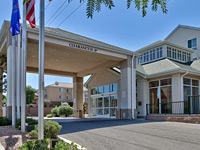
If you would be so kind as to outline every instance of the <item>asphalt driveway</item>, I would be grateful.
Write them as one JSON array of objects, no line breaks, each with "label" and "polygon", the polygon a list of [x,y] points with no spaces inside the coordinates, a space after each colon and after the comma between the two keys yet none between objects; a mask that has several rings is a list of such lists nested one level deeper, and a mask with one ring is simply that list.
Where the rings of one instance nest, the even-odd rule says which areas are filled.
[{"label": "asphalt driveway", "polygon": [[63,127],[61,131],[61,136],[77,143],[85,147],[89,150],[144,150],[148,149],[165,150],[200,150],[200,125],[195,124],[191,124],[170,122],[155,122],[143,120],[97,120],[93,121],[89,120],[90,121],[86,121],[66,122],[60,123]]}]

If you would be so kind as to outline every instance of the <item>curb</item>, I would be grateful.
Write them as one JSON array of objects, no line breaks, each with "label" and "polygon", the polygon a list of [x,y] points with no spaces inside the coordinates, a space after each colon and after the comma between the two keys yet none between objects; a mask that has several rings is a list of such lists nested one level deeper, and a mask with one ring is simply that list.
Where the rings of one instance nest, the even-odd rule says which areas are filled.
[{"label": "curb", "polygon": [[88,150],[86,148],[74,142],[64,138],[60,136],[58,136],[59,139],[64,141],[65,142],[70,144],[73,143],[78,146],[76,147],[80,150]]}]

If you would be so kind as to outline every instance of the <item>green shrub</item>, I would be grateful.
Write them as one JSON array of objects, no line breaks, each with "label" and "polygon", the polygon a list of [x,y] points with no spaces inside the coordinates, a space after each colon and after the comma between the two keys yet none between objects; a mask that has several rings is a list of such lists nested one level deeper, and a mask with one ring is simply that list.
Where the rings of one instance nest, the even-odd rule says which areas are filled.
[{"label": "green shrub", "polygon": [[5,117],[0,117],[0,126],[5,126],[13,124],[12,123],[10,120]]},{"label": "green shrub", "polygon": [[67,117],[73,114],[73,108],[68,105],[63,105],[59,106],[59,116],[66,116]]},{"label": "green shrub", "polygon": [[[49,120],[49,121],[44,120],[44,138],[56,139],[58,134],[59,134],[62,127],[62,126],[57,123],[57,122]],[[29,138],[33,139],[37,139],[38,137],[38,125],[36,125],[34,130],[30,132],[29,137]]]},{"label": "green shrub", "polygon": [[47,114],[46,117],[49,118],[55,117],[55,114]]},{"label": "green shrub", "polygon": [[44,107],[49,107],[50,105],[50,101],[48,100],[44,100]]},{"label": "green shrub", "polygon": [[[26,118],[26,123],[28,123],[28,125],[37,125],[39,123],[37,121],[31,118]],[[21,125],[21,119],[18,119],[16,122],[16,123],[15,127],[19,129],[20,129]]]},{"label": "green shrub", "polygon": [[45,139],[43,140],[29,141],[25,142],[23,145],[18,148],[18,150],[48,150],[49,149],[48,146],[50,143],[50,139]]},{"label": "green shrub", "polygon": [[54,107],[51,111],[51,113],[55,115],[57,117],[59,117],[59,107]]},{"label": "green shrub", "polygon": [[70,143],[66,143],[62,141],[59,141],[59,143],[58,141],[53,149],[56,150],[78,150],[77,145],[73,144],[75,143],[68,144]]}]

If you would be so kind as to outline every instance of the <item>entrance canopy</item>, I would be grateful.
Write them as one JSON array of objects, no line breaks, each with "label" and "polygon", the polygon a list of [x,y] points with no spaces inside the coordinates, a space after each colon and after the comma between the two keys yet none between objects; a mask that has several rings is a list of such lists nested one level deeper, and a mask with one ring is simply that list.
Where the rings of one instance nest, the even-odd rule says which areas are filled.
[{"label": "entrance canopy", "polygon": [[[133,55],[132,51],[127,50],[114,46],[85,37],[65,31],[60,29],[50,28],[45,28],[45,67],[44,65],[45,70],[45,74],[64,76],[75,77],[73,76],[82,77],[91,74],[100,69],[105,68],[110,68],[116,66],[118,66],[120,62],[124,60]],[[37,26],[34,30],[30,27],[27,28],[27,72],[36,73],[38,72],[38,65],[39,29]],[[2,27],[0,35],[0,48],[1,53],[6,53],[7,48],[11,43],[11,36],[9,30],[10,22],[5,21]]]}]

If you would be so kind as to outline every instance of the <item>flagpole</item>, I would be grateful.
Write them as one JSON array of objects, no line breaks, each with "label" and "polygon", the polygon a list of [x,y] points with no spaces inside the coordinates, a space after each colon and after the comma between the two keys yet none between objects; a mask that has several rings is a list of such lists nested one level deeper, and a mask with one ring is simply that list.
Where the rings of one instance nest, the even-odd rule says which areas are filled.
[{"label": "flagpole", "polygon": [[12,36],[12,68],[11,66],[12,70],[12,79],[11,77],[12,83],[12,93],[11,91],[12,95],[12,126],[15,127],[16,121],[16,36]]},{"label": "flagpole", "polygon": [[21,78],[20,80],[21,76],[21,63],[20,65],[21,59],[21,49],[20,44],[21,40],[20,42],[21,37],[20,34],[17,36],[18,38],[17,42],[18,41],[17,56],[17,72],[16,70],[17,74],[17,83],[16,88],[17,86],[16,90],[17,89],[16,93],[17,91],[16,95],[17,99],[17,119],[20,119],[21,115],[20,117],[20,105],[21,105],[20,101],[20,97],[21,93],[20,94],[21,90],[20,84]]},{"label": "flagpole", "polygon": [[26,61],[27,45],[27,37],[26,20],[26,2],[23,6],[23,17],[22,34],[22,52],[21,59],[22,57],[21,62],[21,132],[25,132],[25,127],[26,111]]},{"label": "flagpole", "polygon": [[38,139],[40,140],[44,139],[44,104],[43,100],[44,96],[44,14],[45,16],[44,7],[45,3],[44,0],[40,0],[40,14],[39,31],[39,92],[38,109]]}]

